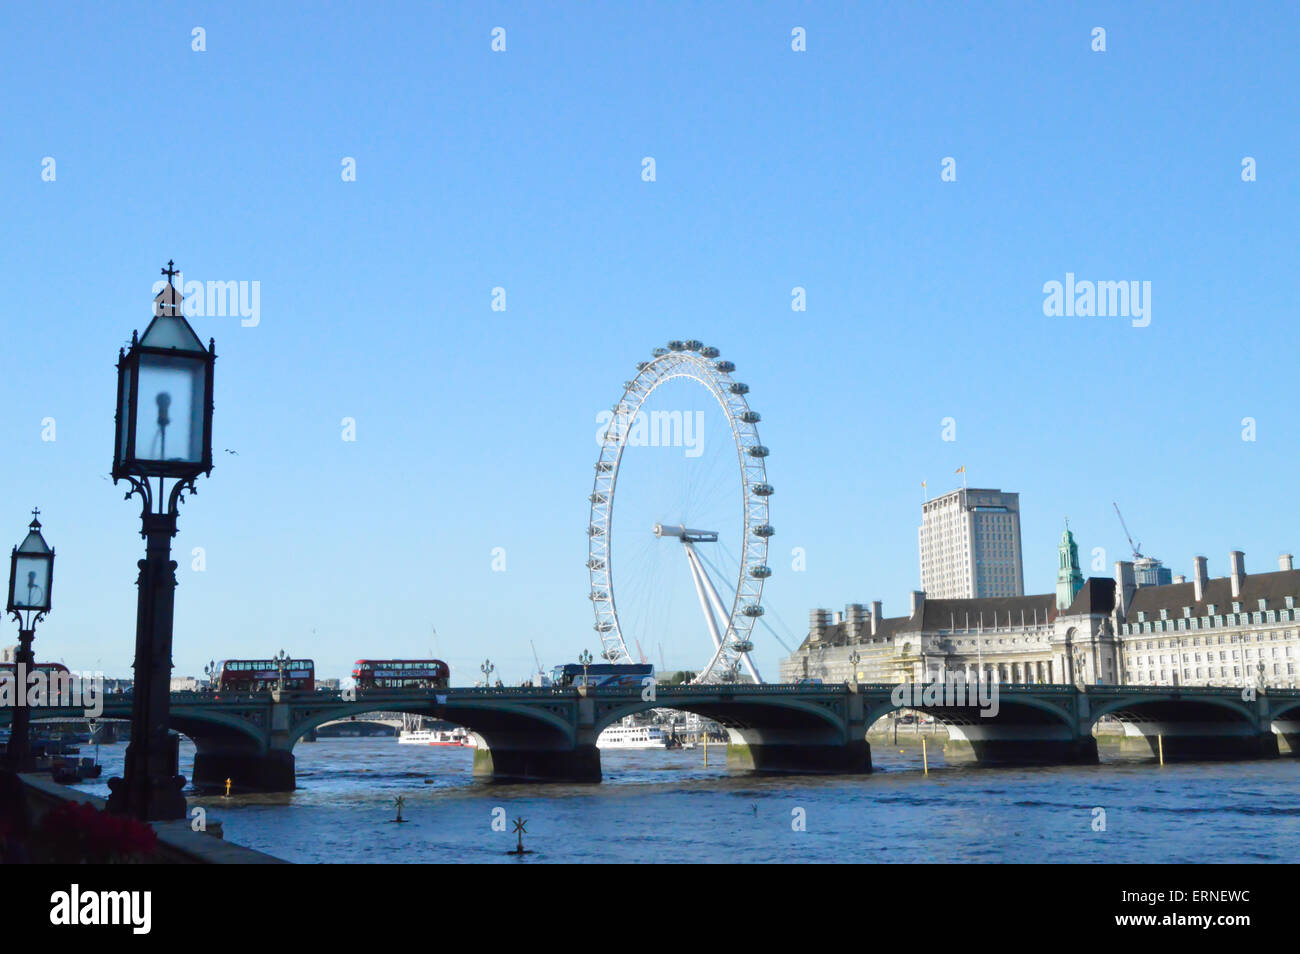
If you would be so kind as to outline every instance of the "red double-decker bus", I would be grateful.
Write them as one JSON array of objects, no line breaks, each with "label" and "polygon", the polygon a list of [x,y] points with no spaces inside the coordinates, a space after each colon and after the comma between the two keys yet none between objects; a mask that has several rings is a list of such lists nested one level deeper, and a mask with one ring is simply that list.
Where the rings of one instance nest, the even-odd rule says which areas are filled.
[{"label": "red double-decker bus", "polygon": [[290,659],[280,663],[272,659],[256,660],[222,660],[219,665],[215,688],[219,691],[254,691],[271,690],[278,687],[282,671],[285,690],[315,690],[314,661],[307,659]]},{"label": "red double-decker bus", "polygon": [[357,689],[382,688],[447,688],[449,684],[449,667],[445,662],[436,659],[416,660],[375,660],[363,659],[356,662],[352,675]]}]

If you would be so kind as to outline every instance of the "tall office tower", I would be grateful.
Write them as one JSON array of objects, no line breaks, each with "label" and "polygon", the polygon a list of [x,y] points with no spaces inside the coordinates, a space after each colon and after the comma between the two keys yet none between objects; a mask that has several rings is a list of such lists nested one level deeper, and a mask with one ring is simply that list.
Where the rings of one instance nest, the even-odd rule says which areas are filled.
[{"label": "tall office tower", "polygon": [[996,489],[963,488],[925,502],[919,531],[921,586],[928,598],[941,599],[1024,596],[1018,493],[1006,493]]}]

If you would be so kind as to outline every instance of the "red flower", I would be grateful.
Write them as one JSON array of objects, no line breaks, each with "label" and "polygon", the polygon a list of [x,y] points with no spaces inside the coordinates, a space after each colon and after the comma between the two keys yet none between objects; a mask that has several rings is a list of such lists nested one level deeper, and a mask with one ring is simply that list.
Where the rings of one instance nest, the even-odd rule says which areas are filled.
[{"label": "red flower", "polygon": [[87,803],[65,802],[49,812],[42,818],[37,830],[35,841],[52,862],[73,863],[105,863],[140,860],[152,854],[156,848],[157,836],[151,826],[133,819],[112,815]]}]

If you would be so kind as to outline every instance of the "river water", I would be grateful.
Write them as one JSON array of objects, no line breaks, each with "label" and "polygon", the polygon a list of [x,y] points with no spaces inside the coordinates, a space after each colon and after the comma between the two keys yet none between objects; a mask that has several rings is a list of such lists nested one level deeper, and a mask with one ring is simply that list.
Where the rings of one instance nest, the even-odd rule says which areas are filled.
[{"label": "river water", "polygon": [[[939,739],[928,744],[930,772],[924,775],[919,739],[872,743],[874,774],[850,777],[754,777],[727,773],[721,747],[710,747],[708,767],[702,751],[602,751],[605,780],[599,785],[493,786],[471,779],[472,750],[397,744],[396,738],[336,738],[296,746],[299,790],[282,795],[189,798],[223,824],[226,839],[297,862],[951,862],[1290,862],[1300,859],[1300,760],[1159,765],[1149,760],[1103,756],[1102,765],[1019,769],[945,766]],[[101,746],[104,777],[80,788],[107,796],[106,778],[121,772],[125,744]],[[515,844],[512,823],[494,829],[493,818],[526,818],[525,847],[535,852],[521,859],[506,854]],[[194,747],[182,741],[182,771],[188,775]],[[393,823],[396,797],[403,796],[405,824]]]}]

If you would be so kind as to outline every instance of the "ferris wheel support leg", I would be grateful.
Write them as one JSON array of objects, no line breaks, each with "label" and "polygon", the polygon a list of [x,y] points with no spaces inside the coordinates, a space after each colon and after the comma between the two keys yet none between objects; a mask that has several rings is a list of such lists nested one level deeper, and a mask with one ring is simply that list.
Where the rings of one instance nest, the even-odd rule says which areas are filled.
[{"label": "ferris wheel support leg", "polygon": [[[729,615],[718,593],[693,547],[689,542],[684,542],[688,552],[688,558],[692,560],[693,570],[697,572],[709,594],[710,600],[721,617],[728,620]],[[741,657],[746,669],[756,683],[762,683],[762,679],[748,653],[744,653]],[[711,662],[709,669],[715,664]]]},{"label": "ferris wheel support leg", "polygon": [[684,543],[687,559],[703,614],[716,650],[720,652],[723,644],[723,640],[706,591],[710,585],[707,577],[698,563],[698,558],[689,542]]},{"label": "ferris wheel support leg", "polygon": [[688,542],[685,545],[688,551],[688,557],[697,571],[710,600],[716,611],[723,619],[728,619],[730,615],[713,584],[701,559],[694,549],[693,545]]}]

